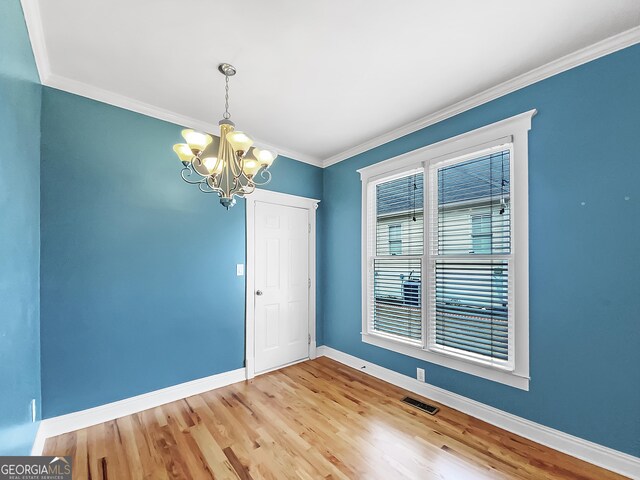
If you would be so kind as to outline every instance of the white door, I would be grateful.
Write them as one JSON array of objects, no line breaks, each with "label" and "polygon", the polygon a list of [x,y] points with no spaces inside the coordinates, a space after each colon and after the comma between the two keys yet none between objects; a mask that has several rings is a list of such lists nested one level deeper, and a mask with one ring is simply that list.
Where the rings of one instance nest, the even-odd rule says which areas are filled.
[{"label": "white door", "polygon": [[305,209],[260,202],[255,203],[255,293],[255,372],[259,373],[309,357],[309,212]]}]

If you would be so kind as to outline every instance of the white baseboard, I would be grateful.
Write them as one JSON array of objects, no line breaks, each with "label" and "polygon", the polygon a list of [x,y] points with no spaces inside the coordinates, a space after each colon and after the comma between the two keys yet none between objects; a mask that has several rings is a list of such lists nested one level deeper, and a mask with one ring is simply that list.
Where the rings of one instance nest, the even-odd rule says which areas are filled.
[{"label": "white baseboard", "polygon": [[603,446],[542,425],[426,383],[419,382],[415,379],[326,346],[319,346],[317,350],[317,356],[325,356],[387,382],[435,401],[487,422],[498,427],[559,451],[612,471],[634,478],[640,478],[640,458]]},{"label": "white baseboard", "polygon": [[60,416],[42,420],[37,433],[32,450],[32,455],[41,455],[47,438],[109,421],[201,393],[245,380],[246,376],[245,368],[238,369],[187,382],[89,409]]}]

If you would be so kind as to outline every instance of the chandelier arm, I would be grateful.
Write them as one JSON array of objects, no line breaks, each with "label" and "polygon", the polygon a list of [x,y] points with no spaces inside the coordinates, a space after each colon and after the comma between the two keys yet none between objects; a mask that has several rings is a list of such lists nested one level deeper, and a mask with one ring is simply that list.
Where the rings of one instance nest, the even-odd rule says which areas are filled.
[{"label": "chandelier arm", "polygon": [[255,181],[255,176],[252,182],[255,186],[260,186],[268,184],[271,180],[272,176],[270,171],[266,169],[261,169],[259,176],[265,180],[263,182],[259,182]]},{"label": "chandelier arm", "polygon": [[191,162],[190,165],[191,169],[195,171],[195,173],[202,177],[208,178],[211,174],[204,174],[197,170],[194,166],[194,162],[198,162],[198,165],[206,167],[204,163],[200,157],[194,157]]},{"label": "chandelier arm", "polygon": [[248,181],[251,182],[247,184],[243,193],[243,196],[248,195],[254,192],[256,188],[256,184],[252,181]]},{"label": "chandelier arm", "polygon": [[244,158],[242,157],[237,156],[236,161],[237,172],[234,172],[234,179],[238,179],[242,176],[244,175]]},{"label": "chandelier arm", "polygon": [[193,168],[191,164],[188,164],[190,165],[184,167],[181,171],[181,176],[184,181],[190,184],[200,184],[206,181],[201,179],[197,181],[189,180],[189,176],[190,178],[194,173],[198,175],[199,175]]},{"label": "chandelier arm", "polygon": [[[232,192],[233,188],[232,183],[232,178],[234,174],[233,171],[233,164],[229,161],[229,157],[227,152],[225,155],[226,160],[225,169],[225,184],[224,193],[227,198],[232,198]],[[229,145],[225,138],[225,148],[228,152],[229,148]]]},{"label": "chandelier arm", "polygon": [[229,198],[230,198],[237,195],[238,196],[244,197],[246,185],[241,184],[237,179],[234,179],[233,185],[229,192]]},{"label": "chandelier arm", "polygon": [[238,176],[234,178],[234,183],[239,185],[240,187],[241,188],[247,185],[250,180],[244,172],[245,171],[241,171]]},{"label": "chandelier arm", "polygon": [[237,177],[234,177],[232,186],[230,190],[231,195],[234,195],[238,193],[236,192],[242,191],[243,186]]},{"label": "chandelier arm", "polygon": [[204,193],[218,193],[217,190],[213,189],[207,189],[207,187],[211,188],[210,187],[207,182],[202,182],[198,184],[198,186],[199,190]]},{"label": "chandelier arm", "polygon": [[244,162],[243,158],[236,155],[231,147],[231,159],[230,164],[231,170],[234,180],[239,178],[243,174],[244,170]]},{"label": "chandelier arm", "polygon": [[208,184],[207,179],[204,179],[200,184],[199,182],[198,187],[202,192],[209,193],[207,192],[211,189],[210,188]]},{"label": "chandelier arm", "polygon": [[220,175],[213,175],[208,177],[207,176],[206,182],[209,187],[214,190],[220,190],[219,181]]}]

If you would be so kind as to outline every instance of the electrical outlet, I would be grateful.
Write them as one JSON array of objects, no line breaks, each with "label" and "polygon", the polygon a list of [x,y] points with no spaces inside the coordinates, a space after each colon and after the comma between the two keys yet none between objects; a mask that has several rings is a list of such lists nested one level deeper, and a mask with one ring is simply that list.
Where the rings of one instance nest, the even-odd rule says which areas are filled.
[{"label": "electrical outlet", "polygon": [[421,368],[417,368],[417,377],[416,375],[417,380],[421,382],[425,382],[425,370]]},{"label": "electrical outlet", "polygon": [[32,399],[30,403],[31,417],[32,423],[36,421],[37,416],[36,412],[36,400],[34,399]]},{"label": "electrical outlet", "polygon": [[243,276],[244,274],[244,264],[237,264],[237,276]]}]

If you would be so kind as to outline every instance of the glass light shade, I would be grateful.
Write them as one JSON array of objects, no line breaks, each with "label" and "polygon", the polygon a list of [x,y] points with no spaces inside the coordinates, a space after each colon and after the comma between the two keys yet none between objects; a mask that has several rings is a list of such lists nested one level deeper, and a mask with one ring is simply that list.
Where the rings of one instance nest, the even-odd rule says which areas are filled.
[{"label": "glass light shade", "polygon": [[212,141],[212,137],[208,134],[195,131],[191,129],[184,129],[181,133],[183,137],[192,151],[198,152],[202,152]]},{"label": "glass light shade", "polygon": [[190,162],[194,155],[191,150],[187,144],[175,144],[173,147],[174,152],[176,153],[181,162]]},{"label": "glass light shade", "polygon": [[226,136],[227,141],[230,143],[236,153],[240,151],[242,156],[246,155],[250,148],[253,144],[253,140],[247,135],[243,132],[239,131],[230,131]]},{"label": "glass light shade", "polygon": [[263,166],[267,167],[267,168],[271,165],[278,155],[273,151],[254,148],[253,153],[258,162]]},{"label": "glass light shade", "polygon": [[193,169],[200,175],[204,177],[207,177],[211,175],[211,170],[215,167],[217,159],[215,158],[207,157],[203,159],[197,158],[192,162]]},{"label": "glass light shade", "polygon": [[210,174],[217,174],[221,173],[223,166],[223,161],[218,161],[218,158],[214,157],[208,157],[203,160],[204,167],[205,166]]},{"label": "glass light shade", "polygon": [[246,176],[250,178],[254,176],[262,167],[262,165],[257,161],[253,159],[248,159],[244,161],[243,170]]}]

